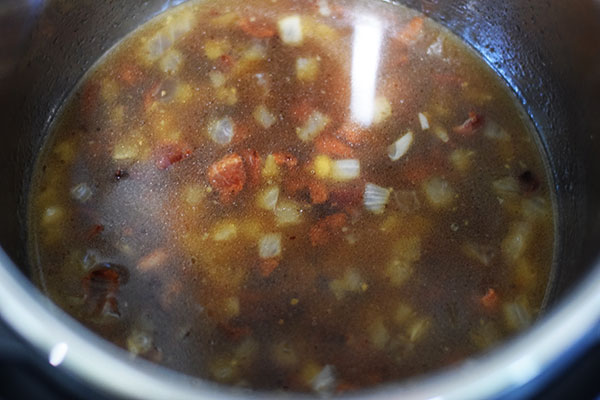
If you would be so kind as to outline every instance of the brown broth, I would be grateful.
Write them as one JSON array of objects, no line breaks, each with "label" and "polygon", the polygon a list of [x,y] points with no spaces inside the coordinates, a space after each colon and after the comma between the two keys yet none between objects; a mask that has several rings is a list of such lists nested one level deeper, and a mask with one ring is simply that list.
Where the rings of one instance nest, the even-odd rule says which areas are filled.
[{"label": "brown broth", "polygon": [[[531,126],[508,89],[482,60],[448,31],[412,10],[382,2],[257,0],[244,2],[190,2],[159,16],[124,39],[87,74],[61,111],[39,158],[30,197],[30,241],[32,261],[39,271],[36,281],[52,300],[97,334],[135,354],[187,374],[258,389],[330,392],[352,390],[435,370],[483,351],[527,327],[541,311],[553,258],[554,221],[549,179]],[[353,56],[358,49],[377,48],[377,36],[381,37],[374,102],[368,88],[369,76],[356,76],[374,66]],[[260,242],[279,238],[280,251],[260,256]],[[408,150],[395,161],[389,154],[391,145],[401,137]],[[365,206],[367,184],[388,202]],[[322,128],[308,140],[300,139],[309,120]],[[233,131],[231,142],[226,128],[216,140],[211,137],[219,123]],[[276,202],[258,200],[268,190],[279,191]],[[354,178],[353,162],[339,163],[343,159],[359,160],[361,170]],[[295,25],[300,20],[303,41],[296,43]],[[361,86],[366,91],[356,99],[352,96]]]}]

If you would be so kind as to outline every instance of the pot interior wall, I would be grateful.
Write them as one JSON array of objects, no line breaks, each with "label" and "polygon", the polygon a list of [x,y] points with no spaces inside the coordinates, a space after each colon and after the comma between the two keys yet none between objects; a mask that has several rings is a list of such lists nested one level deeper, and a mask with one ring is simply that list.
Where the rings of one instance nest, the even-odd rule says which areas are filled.
[{"label": "pot interior wall", "polygon": [[[551,0],[542,3],[536,0],[480,1],[407,0],[402,3],[423,11],[461,36],[486,58],[488,62],[511,86],[536,124],[553,172],[559,212],[558,266],[553,298],[559,298],[584,276],[597,252],[596,242],[600,237],[599,209],[600,205],[600,164],[597,134],[600,120],[595,114],[599,106],[596,94],[600,84],[600,38],[598,6],[591,1],[573,1]],[[139,0],[125,2],[113,0],[52,1],[41,3],[9,0],[0,10],[0,46],[7,55],[0,66],[0,118],[3,128],[3,143],[0,152],[0,244],[24,273],[28,273],[24,242],[26,189],[35,155],[42,144],[48,126],[60,105],[83,74],[101,55],[127,33],[177,1]]]}]

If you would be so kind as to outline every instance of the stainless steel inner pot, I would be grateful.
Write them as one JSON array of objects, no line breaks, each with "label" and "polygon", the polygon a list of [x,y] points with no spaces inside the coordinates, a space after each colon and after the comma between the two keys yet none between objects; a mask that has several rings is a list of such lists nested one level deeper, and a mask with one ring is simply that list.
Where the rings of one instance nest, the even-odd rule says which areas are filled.
[{"label": "stainless steel inner pot", "polygon": [[[559,216],[558,254],[556,275],[546,314],[527,332],[488,353],[434,374],[360,393],[365,398],[448,398],[523,397],[535,391],[573,363],[587,349],[600,340],[600,266],[598,259],[600,236],[600,75],[600,2],[593,0],[447,0],[406,0],[400,2],[424,12],[453,31],[474,47],[512,88],[535,123],[554,178]],[[87,331],[44,298],[27,279],[28,268],[25,250],[25,202],[32,164],[57,109],[86,70],[108,49],[122,37],[155,15],[181,2],[177,0],[79,0],[4,0],[0,5],[0,116],[3,143],[0,151],[0,317],[30,346],[48,358],[71,378],[113,396],[145,399],[184,398],[267,398],[281,395],[237,391],[174,373],[132,358]]]}]

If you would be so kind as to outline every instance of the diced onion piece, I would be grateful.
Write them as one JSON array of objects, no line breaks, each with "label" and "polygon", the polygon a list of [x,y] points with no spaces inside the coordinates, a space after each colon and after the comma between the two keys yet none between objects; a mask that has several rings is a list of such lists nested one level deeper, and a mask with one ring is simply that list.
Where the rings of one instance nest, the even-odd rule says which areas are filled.
[{"label": "diced onion piece", "polygon": [[313,111],[307,120],[302,127],[297,127],[296,129],[297,137],[304,142],[312,141],[314,139],[321,133],[330,122],[330,118],[322,113],[318,111]]},{"label": "diced onion piece", "polygon": [[532,317],[529,308],[527,300],[523,297],[517,299],[517,301],[504,304],[503,308],[505,319],[509,327],[515,330],[519,330],[523,329],[527,327],[531,324]]},{"label": "diced onion piece", "polygon": [[230,46],[228,42],[223,40],[209,40],[204,44],[204,49],[206,57],[211,60],[215,60],[222,56],[229,50]]},{"label": "diced onion piece", "polygon": [[171,50],[165,54],[160,61],[160,67],[162,71],[168,74],[174,74],[178,71],[181,64],[183,60],[183,56],[179,51],[175,50]]},{"label": "diced onion piece", "polygon": [[216,143],[220,145],[224,145],[228,144],[232,141],[234,134],[234,122],[230,117],[226,117],[212,123],[209,127],[208,132],[211,139]]},{"label": "diced onion piece", "polygon": [[63,209],[57,206],[51,206],[47,208],[46,209],[42,216],[42,222],[45,224],[52,224],[57,222],[61,220],[64,213]]},{"label": "diced onion piece", "polygon": [[240,311],[240,307],[239,300],[237,297],[230,297],[225,299],[224,298],[224,302],[222,310],[223,310],[223,315],[221,316],[224,316],[228,318],[233,318],[239,315]]},{"label": "diced onion piece", "polygon": [[390,117],[392,113],[392,109],[390,101],[386,98],[382,96],[375,97],[373,116],[373,124],[377,124],[381,123],[385,121]]},{"label": "diced onion piece", "polygon": [[116,144],[113,149],[113,154],[112,156],[114,160],[118,160],[133,159],[138,155],[139,151],[137,144],[132,139],[126,139]]},{"label": "diced onion piece", "polygon": [[317,77],[319,68],[319,57],[313,57],[307,58],[301,57],[296,60],[296,75],[297,79],[301,81],[310,82],[314,81]]},{"label": "diced onion piece", "polygon": [[212,376],[216,381],[225,383],[229,383],[233,381],[236,377],[238,370],[236,363],[232,360],[225,358],[219,358],[211,363],[210,368],[210,372]]},{"label": "diced onion piece", "polygon": [[278,366],[287,368],[295,366],[298,362],[298,358],[294,349],[290,343],[284,342],[279,342],[272,347],[271,354],[272,359]]},{"label": "diced onion piece", "polygon": [[420,340],[426,333],[428,329],[430,324],[428,319],[424,318],[420,318],[412,323],[407,330],[407,334],[409,341],[414,343]]},{"label": "diced onion piece", "polygon": [[397,210],[405,213],[409,213],[413,212],[417,210],[421,207],[421,203],[417,195],[416,191],[412,190],[393,190],[392,195]]},{"label": "diced onion piece", "polygon": [[430,125],[427,116],[423,113],[418,113],[418,117],[421,127],[422,130],[424,131],[429,129],[430,127]]},{"label": "diced onion piece", "polygon": [[183,197],[186,203],[191,206],[196,206],[200,204],[204,199],[206,197],[207,189],[205,186],[193,184],[188,185],[183,192]]},{"label": "diced onion piece", "polygon": [[345,181],[355,179],[359,177],[360,173],[360,161],[356,159],[345,159],[343,160],[336,160],[332,162],[331,171],[331,178],[335,180],[341,181]]},{"label": "diced onion piece", "polygon": [[480,349],[487,349],[489,348],[500,340],[501,336],[495,323],[490,321],[473,329],[473,330],[470,334],[471,341]]},{"label": "diced onion piece", "polygon": [[315,174],[318,178],[323,179],[329,177],[332,169],[332,165],[333,161],[328,156],[324,155],[320,155],[316,157],[313,163]]},{"label": "diced onion piece", "polygon": [[520,192],[520,188],[519,183],[516,178],[510,176],[508,177],[502,178],[493,182],[492,186],[494,190],[497,195],[504,199],[511,198],[518,196]]},{"label": "diced onion piece", "polygon": [[529,290],[533,290],[537,284],[539,280],[537,278],[537,272],[540,268],[535,268],[530,261],[525,258],[520,258],[516,263],[514,274],[514,283],[521,289]]},{"label": "diced onion piece", "polygon": [[475,261],[477,261],[485,266],[489,266],[491,262],[495,255],[495,252],[493,247],[485,245],[477,244],[470,242],[465,242],[461,248],[462,252],[468,257]]},{"label": "diced onion piece", "polygon": [[387,204],[389,200],[391,189],[384,188],[377,185],[371,183],[367,183],[365,187],[363,198],[363,203],[366,209],[376,214],[380,214],[384,211]]},{"label": "diced onion piece", "polygon": [[235,349],[234,355],[238,363],[243,366],[248,366],[251,364],[259,349],[259,345],[257,341],[252,337],[248,337]]},{"label": "diced onion piece", "polygon": [[266,58],[266,48],[262,45],[258,43],[254,43],[246,50],[244,52],[242,60],[247,61],[252,61],[261,60]]},{"label": "diced onion piece", "polygon": [[396,287],[400,287],[411,277],[413,270],[411,262],[407,260],[402,257],[398,257],[391,260],[385,270],[385,274],[389,280],[390,284]]},{"label": "diced onion piece", "polygon": [[408,236],[399,239],[395,242],[393,248],[393,255],[399,259],[407,261],[411,263],[419,260],[421,256],[421,239],[417,236]]},{"label": "diced onion piece", "polygon": [[303,35],[302,22],[300,16],[296,15],[293,15],[286,17],[279,20],[278,23],[279,36],[284,43],[290,45],[298,45],[302,43],[303,39]]},{"label": "diced onion piece", "polygon": [[271,233],[263,236],[259,241],[259,257],[263,259],[267,259],[277,257],[281,255],[281,234],[277,233]]},{"label": "diced onion piece", "polygon": [[312,379],[311,384],[312,388],[315,392],[324,394],[327,393],[331,393],[336,387],[336,377],[335,366],[327,365]]},{"label": "diced onion piece", "polygon": [[327,17],[331,15],[331,10],[328,4],[327,0],[318,0],[317,3],[317,4],[319,8],[319,14],[323,16]]},{"label": "diced onion piece", "polygon": [[413,142],[414,138],[413,133],[409,131],[401,137],[394,142],[393,144],[388,147],[388,154],[389,158],[393,161],[397,161],[398,160],[407,153],[409,149]]},{"label": "diced onion piece", "polygon": [[545,219],[550,216],[551,212],[548,202],[542,197],[539,196],[531,198],[526,198],[522,200],[522,209],[523,215],[526,219],[531,220]]},{"label": "diced onion piece", "polygon": [[151,335],[147,332],[137,330],[133,330],[127,339],[127,348],[129,352],[135,355],[141,355],[151,350],[153,346],[153,339]]},{"label": "diced onion piece", "polygon": [[434,56],[441,57],[443,52],[443,37],[440,35],[427,49],[426,53],[430,56]]},{"label": "diced onion piece", "polygon": [[433,132],[442,142],[446,143],[449,141],[449,137],[448,133],[446,129],[440,126],[436,126],[433,128]]},{"label": "diced onion piece", "polygon": [[506,141],[510,140],[510,136],[500,125],[495,122],[491,120],[487,120],[485,125],[483,129],[483,135],[490,139],[501,141]]},{"label": "diced onion piece", "polygon": [[449,206],[453,202],[455,194],[449,183],[445,180],[439,177],[435,177],[425,182],[424,187],[425,193],[428,200],[432,206],[440,208]]},{"label": "diced onion piece", "polygon": [[378,350],[383,350],[389,341],[390,339],[390,335],[382,320],[378,318],[375,322],[370,325],[367,329],[370,343]]},{"label": "diced onion piece", "polygon": [[332,291],[337,300],[341,300],[345,297],[348,292],[360,292],[361,288],[361,278],[358,272],[353,269],[349,269],[342,278],[332,280],[329,285],[330,290]]},{"label": "diced onion piece", "polygon": [[259,193],[257,197],[257,203],[260,208],[271,211],[275,210],[278,200],[280,191],[278,186],[273,186],[266,189]]},{"label": "diced onion piece", "polygon": [[150,61],[154,61],[160,58],[173,44],[173,39],[165,29],[161,29],[151,38],[146,42],[146,58]]},{"label": "diced onion piece", "polygon": [[413,316],[414,312],[411,307],[403,303],[401,303],[397,307],[393,317],[394,321],[395,322],[399,325],[403,325]]},{"label": "diced onion piece", "polygon": [[276,121],[276,119],[271,112],[267,109],[265,105],[258,105],[254,111],[253,115],[257,123],[261,126],[266,129],[270,128]]},{"label": "diced onion piece", "polygon": [[220,87],[224,85],[226,81],[226,77],[225,76],[222,72],[214,70],[214,71],[209,72],[209,79],[211,83],[212,86],[216,88]]},{"label": "diced onion piece", "polygon": [[266,157],[265,162],[263,168],[261,172],[262,176],[266,178],[272,178],[278,175],[279,173],[279,167],[276,162],[275,157],[271,154],[270,154]]},{"label": "diced onion piece", "polygon": [[237,228],[235,224],[231,222],[221,222],[213,229],[213,233],[212,237],[214,241],[228,241],[234,239],[237,235]]},{"label": "diced onion piece", "polygon": [[170,49],[177,40],[192,29],[195,21],[195,15],[188,11],[187,11],[171,17],[167,25],[158,31],[146,42],[146,48],[145,46],[147,60],[152,62],[158,60],[166,51]]},{"label": "diced onion piece", "polygon": [[502,242],[501,247],[504,257],[510,262],[514,262],[520,258],[524,253],[529,243],[532,231],[531,225],[526,222],[517,222],[512,224],[505,238]]},{"label": "diced onion piece", "polygon": [[238,100],[237,93],[237,89],[234,87],[219,87],[216,91],[216,98],[220,101],[228,105],[232,105],[236,104]]},{"label": "diced onion piece", "polygon": [[301,211],[298,205],[293,202],[289,201],[280,201],[277,205],[274,212],[277,226],[280,227],[291,225],[295,225],[301,222]]},{"label": "diced onion piece", "polygon": [[460,172],[463,173],[468,171],[471,165],[471,157],[475,154],[472,150],[460,148],[453,151],[450,156],[450,160],[455,168]]},{"label": "diced onion piece", "polygon": [[83,203],[90,199],[92,195],[92,191],[89,186],[85,183],[81,183],[73,187],[70,192],[72,197],[76,200]]}]

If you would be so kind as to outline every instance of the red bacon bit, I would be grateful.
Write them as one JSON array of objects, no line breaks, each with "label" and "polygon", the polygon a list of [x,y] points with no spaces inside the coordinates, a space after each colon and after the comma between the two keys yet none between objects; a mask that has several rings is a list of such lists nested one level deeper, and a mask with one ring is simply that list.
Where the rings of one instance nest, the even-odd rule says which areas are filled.
[{"label": "red bacon bit", "polygon": [[276,32],[275,28],[268,20],[256,17],[247,17],[241,19],[238,24],[242,31],[248,35],[257,38],[269,38],[274,36]]},{"label": "red bacon bit", "polygon": [[482,126],[484,122],[484,118],[478,114],[474,112],[469,112],[469,116],[467,120],[460,125],[453,128],[453,132],[460,135],[465,136],[465,137],[470,136],[478,130]]},{"label": "red bacon bit", "polygon": [[306,100],[301,100],[301,101],[293,103],[288,112],[291,120],[296,123],[302,123],[307,120],[313,110],[312,105]]},{"label": "red bacon bit", "polygon": [[141,80],[143,73],[141,69],[137,65],[128,63],[122,65],[120,71],[119,69],[118,77],[121,81],[131,86],[135,84]]},{"label": "red bacon bit", "polygon": [[238,342],[237,341],[252,334],[252,329],[248,326],[239,326],[228,323],[222,323],[217,325],[219,329],[229,340]]},{"label": "red bacon bit", "polygon": [[498,296],[496,292],[493,288],[488,288],[488,289],[485,295],[481,297],[480,301],[483,306],[486,310],[491,311],[495,310],[498,306],[499,302],[499,300]]},{"label": "red bacon bit", "polygon": [[344,141],[352,146],[359,145],[363,143],[365,139],[365,132],[357,126],[350,124],[346,124],[342,126],[335,136],[339,139]]},{"label": "red bacon bit", "polygon": [[266,278],[266,277],[270,276],[273,271],[279,266],[279,259],[275,258],[269,258],[271,259],[261,260],[259,267],[260,275]]},{"label": "red bacon bit", "polygon": [[291,169],[297,166],[298,164],[298,160],[293,154],[286,152],[276,152],[278,153],[273,153],[273,156],[275,160],[275,163],[279,166],[285,166],[289,169]]},{"label": "red bacon bit", "polygon": [[315,148],[318,153],[327,155],[332,157],[347,158],[354,158],[354,152],[352,148],[334,137],[330,135],[320,135],[315,142]]},{"label": "red bacon bit", "polygon": [[312,246],[321,246],[327,244],[331,238],[340,232],[342,227],[346,224],[347,218],[346,214],[342,213],[338,213],[326,217],[317,222],[310,230],[309,235]]},{"label": "red bacon bit", "polygon": [[337,385],[336,390],[336,394],[341,394],[355,391],[359,389],[360,389],[360,387],[354,384],[344,381],[342,381]]},{"label": "red bacon bit", "polygon": [[261,176],[261,170],[262,162],[261,158],[259,154],[256,150],[248,149],[242,152],[242,157],[246,168],[246,172],[249,183],[253,186],[257,186],[260,182]]},{"label": "red bacon bit", "polygon": [[320,204],[325,203],[328,199],[329,193],[327,188],[325,184],[321,181],[313,180],[308,185],[311,201],[314,204]]},{"label": "red bacon bit", "polygon": [[82,280],[82,286],[84,294],[84,301],[92,315],[109,314],[120,315],[116,295],[119,289],[120,285],[125,283],[128,279],[128,273],[126,269],[120,265],[109,263],[102,263],[93,267],[87,275]]},{"label": "red bacon bit", "polygon": [[145,271],[154,270],[159,267],[163,265],[167,262],[168,258],[168,254],[163,248],[158,248],[140,259],[138,262],[137,267],[140,271]]},{"label": "red bacon bit", "polygon": [[246,173],[243,160],[240,155],[234,153],[226,156],[214,163],[209,168],[208,173],[209,185],[219,193],[221,202],[225,204],[230,204],[235,196],[239,194],[243,188],[246,182]]},{"label": "red bacon bit", "polygon": [[161,170],[165,169],[174,164],[188,157],[192,154],[192,149],[183,149],[178,145],[166,145],[158,150],[157,154],[156,167]]},{"label": "red bacon bit", "polygon": [[225,72],[229,71],[232,67],[234,63],[234,61],[232,57],[228,55],[224,55],[220,56],[218,60],[218,69],[221,71]]},{"label": "red bacon bit", "polygon": [[88,232],[86,236],[87,236],[88,240],[90,240],[92,239],[104,231],[104,226],[100,224],[96,224],[92,226],[92,227]]},{"label": "red bacon bit", "polygon": [[413,42],[418,38],[422,31],[424,21],[423,17],[414,17],[404,28],[403,30],[396,35],[396,39],[400,42],[406,45],[410,45]]}]

